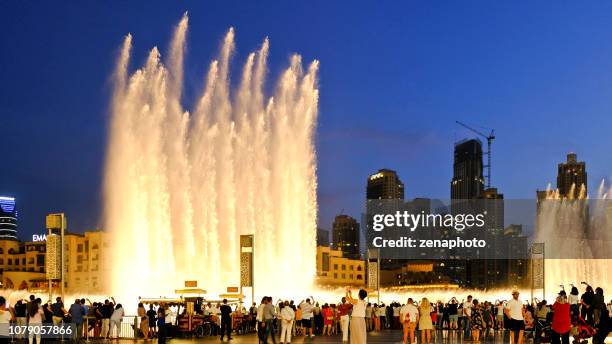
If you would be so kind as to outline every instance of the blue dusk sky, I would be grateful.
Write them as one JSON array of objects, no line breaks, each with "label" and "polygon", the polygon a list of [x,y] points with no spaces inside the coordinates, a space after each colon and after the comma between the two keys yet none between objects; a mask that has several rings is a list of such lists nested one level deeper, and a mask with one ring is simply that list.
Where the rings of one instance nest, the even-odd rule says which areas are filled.
[{"label": "blue dusk sky", "polygon": [[496,1],[200,1],[186,2],[88,1],[84,2],[2,1],[0,5],[0,115],[1,141],[0,195],[16,196],[20,215],[20,235],[23,240],[43,231],[46,212],[66,211],[72,232],[99,227],[101,220],[101,183],[109,117],[110,77],[121,41],[128,32],[134,36],[132,67],[141,66],[149,49],[157,44],[164,53],[176,24],[186,10],[190,18],[186,62],[185,107],[190,108],[203,83],[203,76],[229,26],[237,29],[234,68],[240,68],[247,54],[256,49],[267,35],[271,41],[268,80],[275,80],[293,52],[301,53],[305,62],[320,59],[320,115],[317,129],[319,226],[330,229],[334,216],[342,211],[358,218],[364,203],[367,176],[382,167],[397,170],[405,184],[406,197],[449,198],[454,141],[474,135],[454,123],[457,119],[479,128],[494,128],[498,136],[493,145],[493,184],[508,198],[533,198],[536,190],[556,181],[556,166],[570,150],[587,162],[591,195],[601,180],[612,173],[611,143],[612,119],[612,2]]}]

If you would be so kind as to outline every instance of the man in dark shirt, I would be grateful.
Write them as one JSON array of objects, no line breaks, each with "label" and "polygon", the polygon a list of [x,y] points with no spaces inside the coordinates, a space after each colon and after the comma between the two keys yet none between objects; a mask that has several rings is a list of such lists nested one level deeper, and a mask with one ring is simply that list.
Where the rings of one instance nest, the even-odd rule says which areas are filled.
[{"label": "man in dark shirt", "polygon": [[232,340],[231,335],[232,326],[231,325],[231,315],[232,311],[230,306],[227,303],[227,299],[223,299],[223,303],[220,308],[221,316],[221,341],[223,341],[224,335],[227,335],[228,339],[228,340]]},{"label": "man in dark shirt", "polygon": [[147,314],[149,323],[149,332],[151,336],[152,337],[156,335],[156,312],[153,307],[152,303],[149,307],[149,309],[146,314]]},{"label": "man in dark shirt", "polygon": [[592,308],[593,304],[594,294],[593,288],[589,285],[587,285],[585,293],[581,297],[580,301],[583,307],[581,309],[581,315],[585,321],[586,321],[590,324],[594,323],[593,322],[592,315],[593,315]]},{"label": "man in dark shirt", "polygon": [[[14,308],[15,316],[17,323],[18,326],[26,326],[27,324],[27,318],[26,313],[27,305],[24,300],[20,300],[15,304]],[[18,340],[19,339],[23,339],[24,337],[23,333],[21,333],[17,335]]]},{"label": "man in dark shirt", "polygon": [[56,297],[56,303],[51,304],[51,311],[53,314],[52,319],[54,324],[59,324],[64,320],[64,316],[68,313],[67,312],[64,308],[64,306],[61,297]]},{"label": "man in dark shirt", "polygon": [[98,312],[101,318],[102,318],[101,329],[101,336],[102,338],[106,338],[110,335],[109,331],[110,323],[110,317],[112,316],[113,310],[113,303],[110,303],[108,299],[104,301],[104,305],[100,306],[97,312]]}]

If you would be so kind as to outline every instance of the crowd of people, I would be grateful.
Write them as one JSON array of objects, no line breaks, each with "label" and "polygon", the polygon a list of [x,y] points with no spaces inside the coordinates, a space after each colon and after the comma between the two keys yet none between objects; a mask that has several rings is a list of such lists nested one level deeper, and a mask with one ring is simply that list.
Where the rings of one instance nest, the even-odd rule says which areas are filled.
[{"label": "crowd of people", "polygon": [[[293,336],[341,336],[343,342],[365,343],[368,331],[403,330],[404,343],[415,343],[415,338],[420,335],[420,343],[429,344],[436,335],[452,332],[460,334],[465,339],[478,343],[495,334],[495,331],[507,330],[511,344],[524,344],[525,332],[533,338],[534,343],[547,342],[569,344],[570,335],[579,340],[584,336],[593,337],[593,343],[603,343],[610,330],[609,316],[612,311],[612,302],[605,304],[602,288],[593,288],[587,285],[583,294],[579,295],[578,289],[573,286],[569,294],[561,290],[553,303],[548,304],[546,300],[521,301],[519,290],[514,290],[508,300],[480,301],[470,296],[460,301],[454,297],[445,302],[440,301],[432,302],[426,297],[418,301],[408,297],[405,303],[393,302],[388,305],[366,302],[367,293],[362,289],[357,299],[349,292],[337,304],[319,303],[312,297],[298,303],[288,300],[279,300],[274,304],[272,297],[264,297],[259,305],[254,304],[248,311],[256,325],[260,343],[276,342],[276,335],[282,344],[291,342]],[[590,334],[580,334],[582,327],[592,327]]]},{"label": "crowd of people", "polygon": [[[444,302],[440,300],[433,302],[425,296],[419,300],[408,297],[405,302],[378,303],[368,302],[366,290],[360,290],[355,296],[349,288],[338,303],[320,303],[312,296],[297,303],[291,300],[274,300],[269,296],[263,297],[259,305],[254,302],[248,311],[240,302],[230,306],[227,300],[212,304],[201,305],[197,312],[211,320],[212,328],[210,334],[231,340],[233,333],[257,332],[258,343],[290,343],[294,337],[338,336],[338,341],[358,344],[367,342],[367,333],[389,330],[403,330],[403,342],[413,344],[418,336],[419,343],[430,344],[437,336],[460,335],[465,339],[478,343],[494,335],[496,331],[507,330],[511,344],[523,344],[527,333],[535,343],[548,342],[555,344],[569,344],[570,337],[577,339],[593,337],[593,344],[603,343],[610,330],[610,315],[612,311],[612,301],[606,305],[602,288],[592,288],[588,284],[581,295],[577,287],[572,286],[570,292],[560,291],[554,302],[549,303],[545,300],[521,300],[519,291],[513,290],[509,300],[481,301],[470,295],[460,301],[454,297]],[[92,302],[88,299],[76,299],[69,307],[65,307],[61,297],[43,304],[41,299],[32,295],[27,299],[19,300],[12,306],[0,295],[0,324],[13,324],[19,326],[39,326],[45,324],[74,324],[75,330],[70,335],[75,341],[85,336],[92,339],[113,339],[121,337],[121,324],[125,314],[123,307],[112,298],[99,302]],[[137,310],[137,335],[146,340],[156,338],[159,343],[163,344],[176,323],[176,318],[170,306],[162,303],[157,305],[139,303]],[[28,334],[18,333],[15,338],[40,343],[41,336],[32,331]],[[237,315],[243,320],[239,329],[234,321]]]},{"label": "crowd of people", "polygon": [[30,344],[35,343],[41,343],[42,329],[43,325],[57,325],[68,324],[75,327],[68,331],[62,332],[62,336],[68,339],[78,340],[92,332],[93,336],[108,339],[119,339],[122,319],[126,315],[123,307],[112,298],[103,302],[91,302],[87,299],[76,299],[69,307],[65,307],[61,297],[57,297],[54,303],[50,300],[45,303],[40,299],[31,294],[29,298],[16,301],[14,305],[8,305],[6,299],[0,295],[0,324],[12,324],[20,330],[8,331],[8,326],[2,326],[0,335],[5,338],[13,335],[13,339],[21,340],[27,338]]}]

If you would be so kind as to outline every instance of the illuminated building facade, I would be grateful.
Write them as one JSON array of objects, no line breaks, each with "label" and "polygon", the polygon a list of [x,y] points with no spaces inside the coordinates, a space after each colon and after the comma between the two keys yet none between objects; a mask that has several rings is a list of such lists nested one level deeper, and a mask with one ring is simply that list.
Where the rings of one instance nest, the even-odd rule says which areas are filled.
[{"label": "illuminated building facade", "polygon": [[395,171],[387,169],[380,169],[377,173],[373,174],[368,177],[367,188],[366,192],[368,200],[381,199],[395,199],[404,200],[404,185]]},{"label": "illuminated building facade", "polygon": [[317,267],[317,281],[319,285],[334,286],[345,286],[349,285],[356,286],[364,286],[366,281],[365,261],[357,259],[351,259],[343,256],[342,251],[328,247],[318,246],[316,263]]},{"label": "illuminated building facade", "polygon": [[[101,293],[108,289],[109,259],[108,254],[110,254],[108,238],[105,232],[98,230],[94,231],[87,231],[83,234],[67,233],[65,237],[65,269],[66,273],[65,284],[66,292],[81,292],[90,294]],[[22,290],[26,289],[32,292],[48,292],[48,286],[45,273],[46,251],[46,243],[43,235],[34,235],[39,241],[22,242],[12,239],[0,238],[0,272],[2,284],[1,288]],[[54,283],[53,288],[59,288],[58,283]]]},{"label": "illuminated building facade", "polygon": [[17,240],[17,211],[15,202],[15,198],[11,197],[4,196],[0,196],[0,239],[6,239]]}]

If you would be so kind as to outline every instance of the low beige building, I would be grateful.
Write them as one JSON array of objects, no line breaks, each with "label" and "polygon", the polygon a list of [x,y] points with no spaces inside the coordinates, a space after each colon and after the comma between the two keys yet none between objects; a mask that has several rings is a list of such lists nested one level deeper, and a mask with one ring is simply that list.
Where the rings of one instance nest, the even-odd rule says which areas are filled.
[{"label": "low beige building", "polygon": [[333,249],[325,246],[318,246],[316,262],[317,270],[317,281],[319,285],[340,286],[365,286],[366,281],[365,262],[358,259],[351,259],[343,257],[342,251]]},{"label": "low beige building", "polygon": [[[65,290],[68,294],[72,292],[88,294],[102,293],[108,289],[110,262],[108,249],[109,245],[108,238],[105,232],[98,230],[86,232],[82,234],[65,233]],[[10,239],[0,239],[0,273],[3,289],[26,289],[32,291],[46,291],[48,287],[45,271],[46,251],[46,241],[30,242],[22,242]],[[59,289],[59,285],[54,282],[54,288]]]}]

